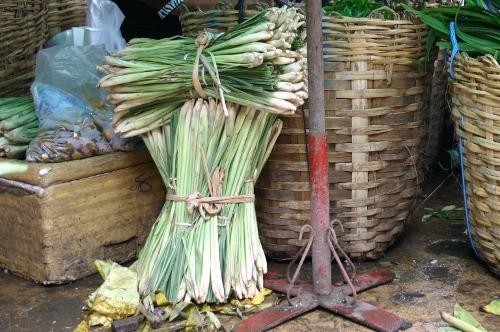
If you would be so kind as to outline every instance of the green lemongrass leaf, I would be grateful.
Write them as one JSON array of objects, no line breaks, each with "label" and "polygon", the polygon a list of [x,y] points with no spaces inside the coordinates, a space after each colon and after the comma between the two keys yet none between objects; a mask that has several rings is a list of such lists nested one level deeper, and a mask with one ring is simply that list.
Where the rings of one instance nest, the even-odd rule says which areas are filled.
[{"label": "green lemongrass leaf", "polygon": [[465,42],[471,45],[480,50],[482,50],[487,54],[491,54],[495,52],[495,49],[499,47],[500,45],[497,44],[481,38],[474,37],[461,31],[460,27],[458,25],[455,27],[456,31],[457,37],[461,39]]},{"label": "green lemongrass leaf", "polygon": [[410,61],[421,67],[425,68],[424,62],[423,64],[420,60],[416,59],[413,59]]},{"label": "green lemongrass leaf", "polygon": [[401,4],[403,8],[407,10],[408,11],[418,14],[421,18],[424,23],[428,25],[432,28],[438,31],[446,36],[449,36],[449,26],[444,23],[443,22],[432,17],[427,14],[425,10],[421,11],[419,11],[411,7],[404,4]]},{"label": "green lemongrass leaf", "polygon": [[456,206],[454,205],[447,205],[449,206],[445,206],[440,209],[442,211],[448,211],[456,209]]},{"label": "green lemongrass leaf", "polygon": [[463,211],[464,209],[464,207],[459,207],[454,210],[458,211]]},{"label": "green lemongrass leaf", "polygon": [[2,175],[12,173],[20,173],[24,172],[28,170],[28,166],[27,164],[23,164],[11,162],[0,162],[0,175]]},{"label": "green lemongrass leaf", "polygon": [[429,213],[431,214],[427,214],[422,217],[421,222],[425,222],[429,220],[433,215],[433,213]]},{"label": "green lemongrass leaf", "polygon": [[498,300],[493,300],[493,301],[488,304],[489,305],[482,306],[480,307],[480,311],[481,311],[497,315],[500,315],[500,301]]},{"label": "green lemongrass leaf", "polygon": [[482,327],[472,315],[460,306],[458,302],[456,302],[454,308],[454,317],[455,317],[468,324],[484,332],[488,332],[487,330]]}]

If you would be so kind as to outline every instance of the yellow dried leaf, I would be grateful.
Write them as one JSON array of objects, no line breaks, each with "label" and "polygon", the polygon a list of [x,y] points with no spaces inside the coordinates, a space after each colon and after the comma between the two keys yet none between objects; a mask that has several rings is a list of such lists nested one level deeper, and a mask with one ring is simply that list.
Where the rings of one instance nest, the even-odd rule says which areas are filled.
[{"label": "yellow dried leaf", "polygon": [[78,326],[72,331],[75,332],[88,332],[89,330],[88,324],[86,320],[82,320]]},{"label": "yellow dried leaf", "polygon": [[156,291],[155,298],[156,306],[160,307],[163,306],[167,306],[169,303],[165,296],[163,292],[159,291],[157,293]]},{"label": "yellow dried leaf", "polygon": [[137,306],[133,304],[115,300],[100,294],[98,294],[95,299],[94,304],[92,308],[92,314],[97,315],[108,317],[114,320],[118,320],[126,318],[135,315],[137,311]]},{"label": "yellow dried leaf", "polygon": [[494,300],[487,305],[480,308],[482,311],[493,314],[498,315],[500,315],[500,301],[498,300]]},{"label": "yellow dried leaf", "polygon": [[271,294],[272,294],[272,290],[265,288],[264,288],[259,294],[251,299],[251,303],[255,305],[261,304],[264,301],[265,297]]},{"label": "yellow dried leaf", "polygon": [[108,317],[97,314],[90,314],[88,320],[88,324],[90,327],[99,326],[110,327],[112,322],[112,319]]}]

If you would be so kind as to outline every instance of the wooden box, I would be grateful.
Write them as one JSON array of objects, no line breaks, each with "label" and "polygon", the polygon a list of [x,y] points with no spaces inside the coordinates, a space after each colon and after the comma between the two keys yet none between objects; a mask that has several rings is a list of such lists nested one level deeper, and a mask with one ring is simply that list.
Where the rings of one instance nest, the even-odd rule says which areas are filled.
[{"label": "wooden box", "polygon": [[143,150],[135,152],[119,152],[81,160],[50,164],[29,163],[28,172],[9,174],[0,177],[0,266],[19,276],[44,284],[58,284],[65,283],[88,276],[97,272],[93,262],[98,259],[108,259],[121,263],[137,258],[138,253],[145,241],[164,203],[166,190],[159,173],[148,151]]}]

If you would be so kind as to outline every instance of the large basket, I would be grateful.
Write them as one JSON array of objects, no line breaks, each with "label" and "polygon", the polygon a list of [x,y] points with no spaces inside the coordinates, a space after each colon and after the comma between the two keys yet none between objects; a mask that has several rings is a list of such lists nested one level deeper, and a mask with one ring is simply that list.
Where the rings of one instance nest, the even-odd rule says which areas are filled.
[{"label": "large basket", "polygon": [[[428,118],[431,89],[431,74],[416,64],[414,60],[424,61],[428,27],[415,16],[405,13],[404,19],[387,20],[373,16],[369,18],[355,18],[336,16],[323,16],[326,131],[328,135],[329,150],[330,218],[342,221],[345,232],[336,229],[340,245],[351,258],[358,260],[379,258],[396,239],[411,216],[423,181],[423,157],[427,144]],[[283,119],[283,129],[265,168],[262,172],[256,186],[256,204],[261,242],[269,258],[288,258],[296,254],[306,240],[298,241],[300,228],[310,221],[310,212],[307,155],[301,113]]]},{"label": "large basket", "polygon": [[[226,32],[237,25],[238,23],[240,11],[234,9],[234,5],[229,1],[218,1],[215,6],[215,10],[203,11],[189,11],[186,6],[182,5],[180,6],[181,10],[180,20],[182,28],[182,36],[195,37],[202,32],[208,31],[213,32]],[[250,4],[244,7],[243,21],[257,14],[261,11],[270,7],[265,3],[258,2]]]},{"label": "large basket", "polygon": [[456,80],[450,79],[452,112],[452,118],[455,123],[455,133],[460,140],[459,144],[462,148],[467,200],[468,216],[473,243],[482,259],[487,263],[493,273],[500,278],[500,114],[500,66],[494,58],[489,55],[474,59],[463,53],[456,57],[453,63],[453,70]]},{"label": "large basket", "polygon": [[40,50],[47,39],[47,8],[42,0],[30,0],[6,1],[0,1],[0,97],[20,96],[29,93],[29,89],[34,79],[34,72],[36,61],[36,53]]},{"label": "large basket", "polygon": [[51,37],[60,32],[71,28],[85,25],[87,9],[87,0],[45,0],[48,7],[48,16],[47,21],[50,37]]}]

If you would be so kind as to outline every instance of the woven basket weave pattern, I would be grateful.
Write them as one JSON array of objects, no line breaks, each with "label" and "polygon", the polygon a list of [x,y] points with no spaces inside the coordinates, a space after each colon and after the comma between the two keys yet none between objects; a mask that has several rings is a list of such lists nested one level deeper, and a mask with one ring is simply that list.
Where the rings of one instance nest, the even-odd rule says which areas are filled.
[{"label": "woven basket weave pattern", "polygon": [[[330,213],[332,219],[337,218],[342,221],[345,232],[336,229],[340,245],[351,258],[359,260],[379,258],[396,239],[411,216],[423,181],[423,155],[427,146],[428,120],[431,89],[431,75],[415,64],[413,60],[423,61],[428,28],[414,17],[392,20],[373,18],[353,18],[332,16],[323,18],[326,131],[328,135],[329,151]],[[261,242],[269,257],[284,258],[296,254],[303,243],[297,240],[301,226],[310,221],[308,195],[307,157],[301,114],[288,118],[283,118],[284,124],[281,135],[257,184],[256,192]]]},{"label": "woven basket weave pattern", "polygon": [[[227,1],[220,1],[216,3],[214,10],[204,11],[189,11],[186,6],[181,5],[181,11],[180,20],[182,28],[182,35],[189,37],[196,37],[201,33],[206,31],[213,32],[227,32],[238,24],[239,11],[233,9],[232,3]],[[266,3],[253,3],[245,7],[244,16],[244,20],[248,19],[257,14],[264,9],[269,7]]]},{"label": "woven basket weave pattern", "polygon": [[455,132],[458,138],[462,138],[462,143],[468,208],[471,231],[474,243],[479,254],[496,276],[500,278],[500,191],[499,187],[500,183],[500,64],[490,55],[484,56],[477,59],[470,58],[465,52],[456,57],[453,66],[453,71],[457,80],[450,80],[452,103],[452,118],[455,124]]},{"label": "woven basket weave pattern", "polygon": [[446,100],[447,77],[444,68],[444,62],[446,50],[442,48],[440,48],[437,55],[437,59],[433,62],[434,66],[434,70],[432,80],[432,89],[429,119],[429,135],[427,148],[425,154],[425,159],[424,161],[425,165],[429,165],[434,162],[439,152],[441,145],[441,138],[443,130],[443,125],[446,106],[445,100]]},{"label": "woven basket weave pattern", "polygon": [[29,89],[34,78],[34,72],[36,60],[36,53],[40,50],[47,39],[47,8],[43,1],[31,0],[25,0],[21,1],[1,1],[0,7],[0,97],[20,96],[29,93]]},{"label": "woven basket weave pattern", "polygon": [[53,34],[69,29],[73,27],[84,26],[87,12],[87,0],[54,0],[48,1],[46,0],[48,11],[47,23],[49,30],[55,30]]}]

